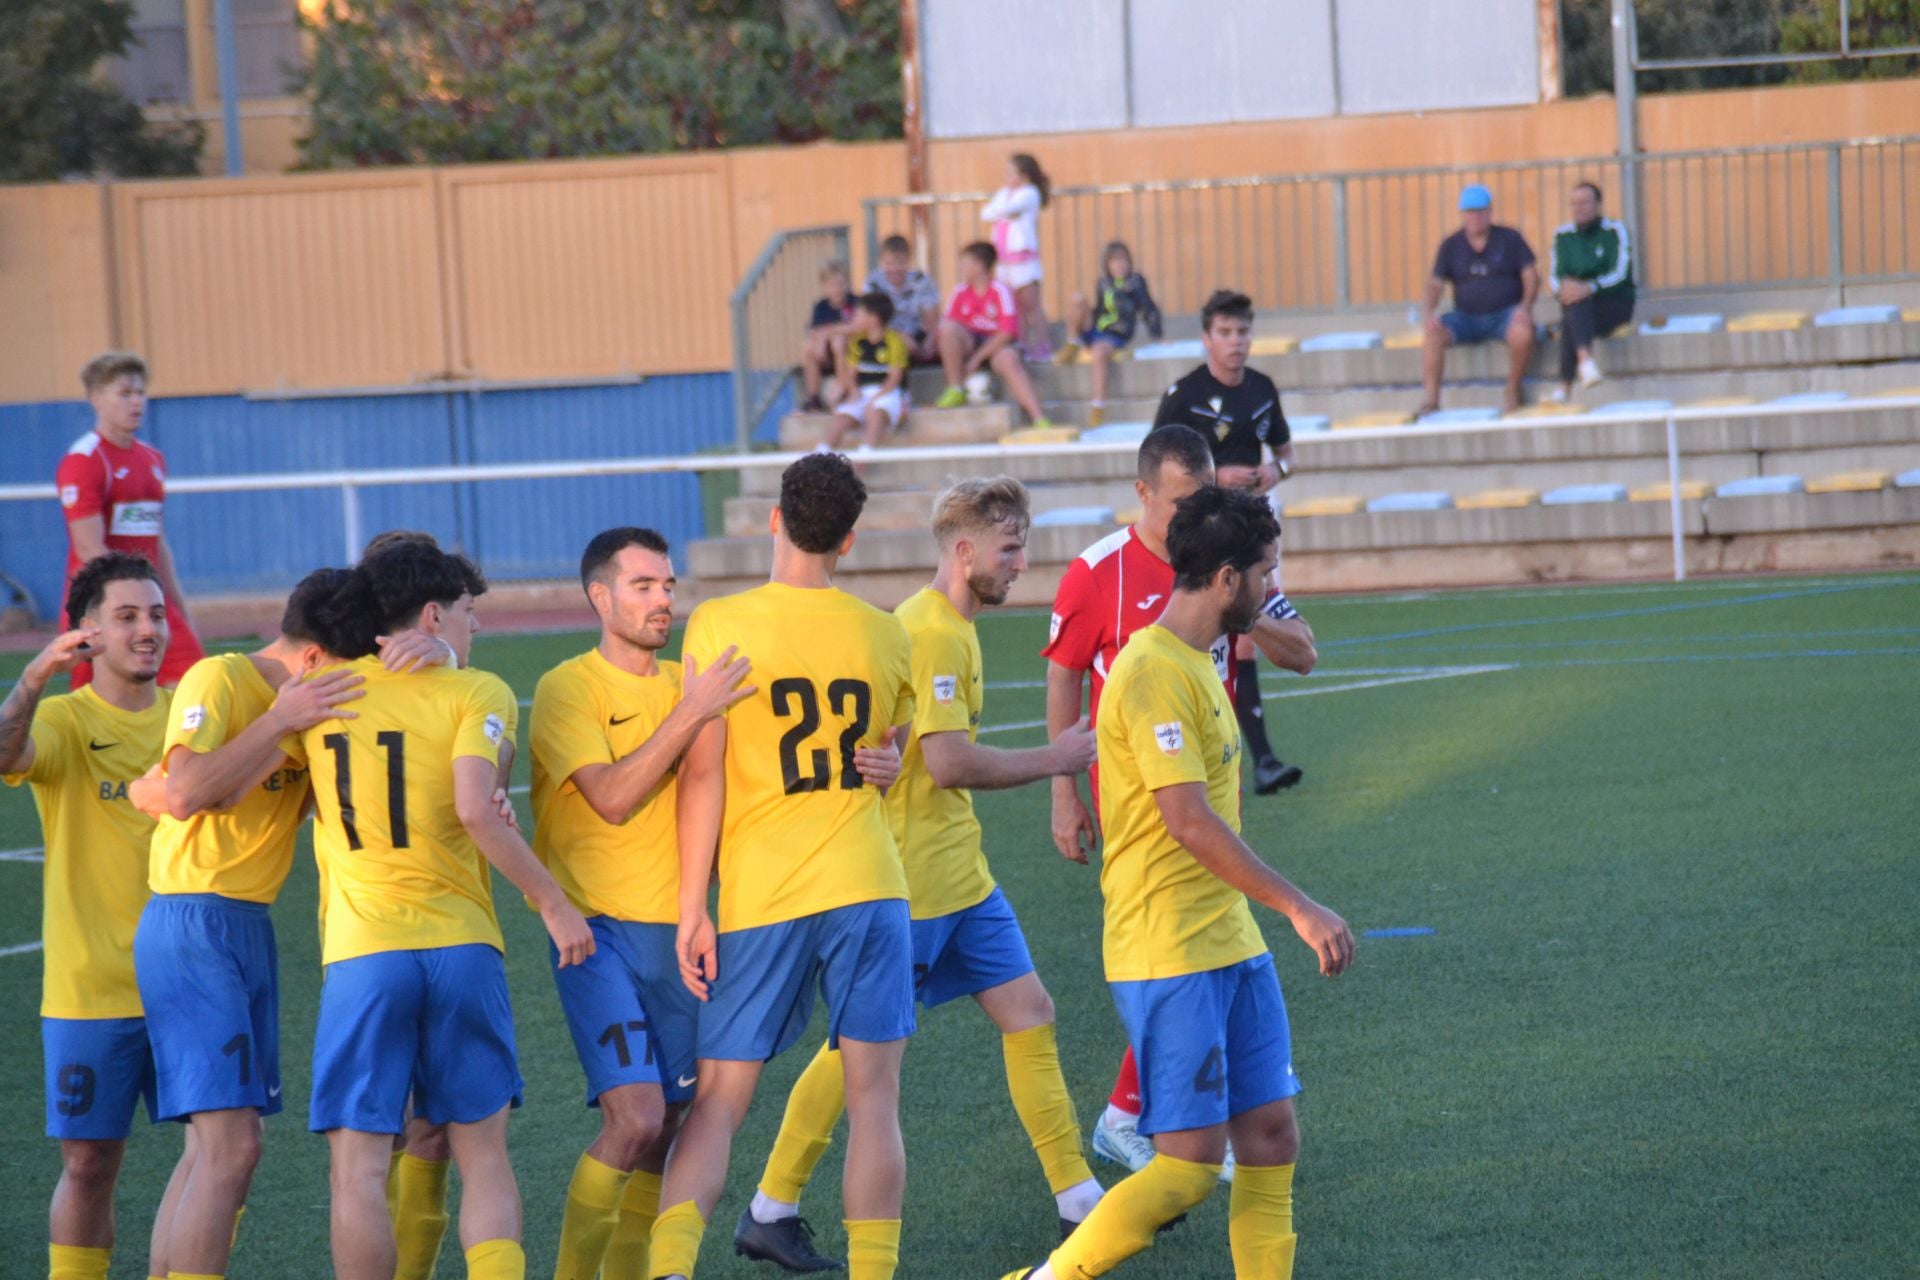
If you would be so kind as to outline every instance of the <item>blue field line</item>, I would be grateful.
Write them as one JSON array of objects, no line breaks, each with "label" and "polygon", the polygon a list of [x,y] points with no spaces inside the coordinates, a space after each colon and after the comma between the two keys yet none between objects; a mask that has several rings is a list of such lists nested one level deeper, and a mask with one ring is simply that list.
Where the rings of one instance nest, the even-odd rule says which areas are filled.
[{"label": "blue field line", "polygon": [[1888,583],[1872,582],[1764,593],[1732,599],[1680,603],[1552,617],[1469,623],[1397,633],[1330,640],[1318,646],[1322,651],[1361,645],[1388,643],[1439,636],[1523,627],[1586,623],[1755,604],[1865,590],[1883,589]]}]

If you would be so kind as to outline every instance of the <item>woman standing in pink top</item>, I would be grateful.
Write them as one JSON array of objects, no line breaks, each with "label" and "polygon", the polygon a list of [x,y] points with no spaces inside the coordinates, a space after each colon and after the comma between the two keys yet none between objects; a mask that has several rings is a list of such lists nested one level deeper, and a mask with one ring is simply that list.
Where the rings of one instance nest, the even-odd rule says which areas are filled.
[{"label": "woman standing in pink top", "polygon": [[1007,184],[994,195],[982,210],[982,219],[992,224],[991,237],[998,254],[997,278],[1013,291],[1021,314],[1021,342],[1027,361],[1045,361],[1052,357],[1048,323],[1041,296],[1042,267],[1038,250],[1037,215],[1048,202],[1051,183],[1033,155],[1015,152],[1008,161]]}]

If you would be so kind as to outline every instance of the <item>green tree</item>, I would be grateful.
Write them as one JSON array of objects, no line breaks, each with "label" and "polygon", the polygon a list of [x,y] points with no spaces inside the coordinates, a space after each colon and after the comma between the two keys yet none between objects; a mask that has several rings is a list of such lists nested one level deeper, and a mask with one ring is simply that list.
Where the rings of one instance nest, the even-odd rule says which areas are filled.
[{"label": "green tree", "polygon": [[301,145],[306,168],[573,157],[832,139],[853,140],[898,136],[901,126],[896,8],[884,0],[471,0],[335,0],[311,27],[313,55],[300,80],[311,101],[311,128]]},{"label": "green tree", "polygon": [[[1849,46],[1855,50],[1920,46],[1920,0],[1848,0]],[[1832,52],[1840,49],[1839,0],[1803,0],[1782,25],[1782,48],[1789,52]],[[1864,78],[1871,79],[1909,77],[1920,71],[1920,59],[1908,55],[1872,58],[1855,61],[1808,63],[1795,68],[1794,79],[1809,82]]]},{"label": "green tree", "polygon": [[10,0],[0,6],[0,182],[52,181],[75,175],[106,174],[127,177],[192,174],[196,171],[205,132],[196,124],[158,126],[146,120],[140,109],[98,74],[102,59],[123,54],[136,42],[131,30],[132,4],[127,0]]}]

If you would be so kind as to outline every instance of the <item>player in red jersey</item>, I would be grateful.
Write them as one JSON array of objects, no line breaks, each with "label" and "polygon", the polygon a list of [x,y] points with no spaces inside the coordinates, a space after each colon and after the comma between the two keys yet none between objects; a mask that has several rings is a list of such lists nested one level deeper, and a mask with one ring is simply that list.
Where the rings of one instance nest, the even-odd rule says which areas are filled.
[{"label": "player in red jersey", "polygon": [[[1167,530],[1178,502],[1216,478],[1210,442],[1190,427],[1176,424],[1154,429],[1139,448],[1136,490],[1142,505],[1139,521],[1100,540],[1069,565],[1056,594],[1048,643],[1041,654],[1048,659],[1046,718],[1050,737],[1079,720],[1084,681],[1091,681],[1091,718],[1097,724],[1101,692],[1115,656],[1134,633],[1156,622],[1173,591],[1174,573],[1167,559]],[[1136,1171],[1154,1156],[1153,1143],[1136,1129],[1140,1107],[1134,1054],[1127,1049],[1110,1101],[1093,1134],[1094,1153]],[[1249,637],[1274,664],[1306,675],[1317,661],[1311,629],[1281,593],[1271,593]],[[1053,783],[1052,834],[1060,854],[1084,865],[1097,834],[1093,817],[1073,778],[1056,778]],[[1222,634],[1210,648],[1214,664],[1231,698],[1234,688],[1233,637]],[[1097,809],[1098,763],[1089,772]],[[1231,1151],[1223,1178],[1232,1178]]]},{"label": "player in red jersey", "polygon": [[[95,416],[95,428],[75,441],[56,469],[56,483],[69,534],[68,585],[83,565],[111,550],[139,555],[153,564],[166,601],[171,640],[157,682],[171,688],[204,653],[188,616],[172,553],[164,535],[165,459],[157,449],[135,438],[147,409],[146,366],[138,355],[113,350],[92,359],[80,375]],[[91,664],[81,663],[72,670],[72,687],[78,689],[91,680]]]}]

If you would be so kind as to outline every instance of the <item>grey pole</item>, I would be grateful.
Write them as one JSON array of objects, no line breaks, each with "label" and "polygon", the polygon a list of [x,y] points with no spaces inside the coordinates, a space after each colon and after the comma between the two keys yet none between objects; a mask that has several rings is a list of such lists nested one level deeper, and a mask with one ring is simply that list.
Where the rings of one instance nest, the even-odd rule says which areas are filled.
[{"label": "grey pole", "polygon": [[[1645,242],[1641,216],[1636,114],[1637,94],[1635,71],[1635,42],[1632,37],[1632,0],[1611,0],[1611,26],[1617,130],[1617,151],[1620,158],[1622,195],[1621,216],[1627,224],[1636,255],[1643,253]],[[1643,272],[1635,277],[1644,284],[1648,278]]]},{"label": "grey pole", "polygon": [[240,176],[244,170],[238,102],[237,71],[237,50],[232,11],[231,0],[213,0],[218,82],[221,101],[225,156],[225,171],[228,176]]}]

